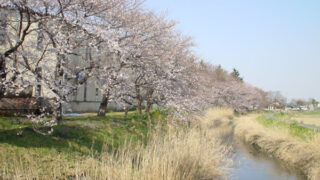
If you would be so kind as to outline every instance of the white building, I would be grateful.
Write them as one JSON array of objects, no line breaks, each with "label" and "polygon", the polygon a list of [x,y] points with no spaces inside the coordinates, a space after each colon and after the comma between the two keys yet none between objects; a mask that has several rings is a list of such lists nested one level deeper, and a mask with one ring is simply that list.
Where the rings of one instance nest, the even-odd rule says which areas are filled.
[{"label": "white building", "polygon": [[[69,96],[70,103],[64,107],[64,112],[97,112],[99,108],[102,98],[102,94],[96,86],[94,82],[94,77],[91,77],[75,91]],[[6,48],[11,45],[3,38],[5,33],[9,31],[15,32],[19,24],[19,16],[18,12],[13,9],[0,8],[0,13],[1,23],[5,23],[0,25],[5,28],[5,32],[0,31],[0,53],[3,53]],[[36,54],[40,54],[41,51],[37,52],[38,49],[39,35],[36,31],[32,31],[26,38],[24,43],[29,45],[23,47],[28,51],[32,51]],[[76,68],[80,66],[86,66],[83,62],[79,61],[79,57],[74,56],[70,59],[74,59],[67,65],[72,68],[73,66],[75,73]],[[51,65],[55,68],[56,58],[57,58],[55,53],[49,53],[49,57],[47,61],[40,62],[46,64],[46,66]],[[40,96],[51,98],[55,96],[50,90],[43,86],[40,91]],[[82,78],[80,74],[76,77],[64,77],[65,80],[76,81]],[[90,52],[90,48],[85,49],[78,49],[75,51],[85,51],[83,58],[87,58]],[[109,103],[107,108],[115,110],[120,109],[113,103]],[[31,74],[26,73],[26,77],[33,78],[35,77]],[[37,28],[38,24],[33,23],[31,28]],[[10,26],[6,26],[5,21],[10,21]],[[6,65],[9,66],[13,66],[12,61]],[[33,95],[37,94],[36,93],[36,89],[34,86]],[[15,21],[17,23],[11,23]],[[22,66],[18,68],[23,68]],[[10,74],[7,75],[10,76]]]}]

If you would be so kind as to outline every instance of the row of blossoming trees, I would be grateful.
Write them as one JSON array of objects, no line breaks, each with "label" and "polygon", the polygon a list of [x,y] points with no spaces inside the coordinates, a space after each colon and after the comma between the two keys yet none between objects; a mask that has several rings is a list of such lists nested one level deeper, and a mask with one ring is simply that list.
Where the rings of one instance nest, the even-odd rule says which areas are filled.
[{"label": "row of blossoming trees", "polygon": [[[145,111],[149,112],[153,104],[170,107],[177,112],[189,113],[202,110],[216,105],[233,107],[237,111],[248,110],[261,107],[264,101],[264,93],[225,71],[219,66],[213,66],[198,60],[189,49],[193,44],[189,37],[182,35],[175,30],[176,22],[169,20],[146,9],[141,1],[137,0],[0,0],[1,17],[0,22],[0,78],[0,98],[5,97],[8,92],[19,92],[29,86],[46,88],[46,94],[55,98],[50,98],[54,105],[55,116],[58,121],[62,119],[62,108],[64,104],[68,103],[70,95],[80,86],[89,80],[94,80],[103,96],[99,110],[98,115],[104,115],[109,102],[115,102],[124,109],[135,107],[139,113],[142,113],[142,103],[146,106]],[[82,79],[71,78],[81,75]]]}]

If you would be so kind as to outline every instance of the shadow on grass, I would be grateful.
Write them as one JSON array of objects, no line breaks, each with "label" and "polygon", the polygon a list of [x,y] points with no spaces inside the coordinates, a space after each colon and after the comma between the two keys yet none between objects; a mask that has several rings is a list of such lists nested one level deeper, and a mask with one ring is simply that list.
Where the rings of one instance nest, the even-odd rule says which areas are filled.
[{"label": "shadow on grass", "polygon": [[[5,143],[24,148],[45,148],[54,149],[59,152],[74,152],[86,155],[94,153],[98,153],[102,151],[102,149],[107,150],[111,150],[112,148],[116,148],[121,144],[128,140],[146,142],[147,140],[147,136],[149,125],[155,123],[150,121],[148,117],[135,114],[136,113],[132,113],[126,118],[120,114],[107,115],[106,117],[89,116],[81,117],[65,117],[61,125],[54,127],[53,134],[46,136],[37,133],[33,130],[31,125],[26,125],[19,129],[16,124],[12,123],[12,127],[0,129],[0,143]],[[10,119],[6,123],[7,127],[9,123]]]},{"label": "shadow on grass", "polygon": [[[62,125],[55,127],[52,135],[44,136],[40,134],[35,132],[31,127],[27,127],[19,129],[5,130],[0,130],[0,143],[5,143],[20,147],[29,148],[48,148],[57,150],[59,152],[78,152],[82,154],[88,154],[93,147],[97,152],[99,149],[99,144],[103,144],[99,140],[93,143],[94,134],[90,132],[90,130],[78,127]],[[17,134],[22,131],[21,135]]]}]

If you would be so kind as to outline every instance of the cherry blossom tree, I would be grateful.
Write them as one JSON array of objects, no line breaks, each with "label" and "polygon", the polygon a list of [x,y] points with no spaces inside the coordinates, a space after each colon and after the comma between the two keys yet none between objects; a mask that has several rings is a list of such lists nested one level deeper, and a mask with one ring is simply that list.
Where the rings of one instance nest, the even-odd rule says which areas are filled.
[{"label": "cherry blossom tree", "polygon": [[6,91],[22,91],[29,86],[36,87],[36,97],[39,98],[41,89],[46,89],[46,94],[50,96],[54,106],[55,118],[58,122],[62,120],[63,106],[68,103],[70,94],[87,81],[93,79],[103,95],[100,105],[98,115],[105,115],[108,103],[112,101],[125,109],[129,107],[136,107],[138,113],[142,113],[142,106],[145,102],[146,108],[145,112],[149,113],[154,104],[170,107],[177,114],[188,114],[194,112],[200,112],[214,105],[233,107],[238,112],[259,108],[265,97],[261,91],[236,78],[237,72],[229,73],[220,66],[214,66],[199,60],[190,50],[193,45],[192,40],[175,30],[176,22],[169,20],[163,15],[158,15],[144,8],[141,1],[135,0],[0,0],[1,19],[0,24],[1,43],[0,60],[0,98],[5,96]]},{"label": "cherry blossom tree", "polygon": [[[117,31],[122,25],[119,19],[130,9],[137,9],[140,3],[136,1],[127,1],[123,0],[113,1],[107,1],[97,0],[93,1],[71,0],[67,1],[31,0],[27,1],[21,0],[13,0],[7,1],[1,0],[1,8],[6,10],[13,11],[14,24],[9,24],[13,31],[6,30],[9,44],[1,54],[1,65],[0,69],[2,77],[1,82],[1,94],[4,94],[4,89],[10,86],[8,83],[13,83],[7,77],[9,70],[13,71],[11,78],[18,79],[25,85],[27,81],[31,85],[42,83],[50,92],[55,97],[56,115],[56,120],[61,120],[63,103],[68,102],[68,95],[89,77],[96,65],[95,61],[100,60],[94,58],[90,52],[101,43],[108,44],[100,52],[105,50],[109,52],[118,50],[118,43],[115,38],[122,31]],[[69,80],[69,77],[73,77],[81,73],[84,77],[82,81],[75,83]],[[14,59],[16,56],[17,62],[10,66],[6,66],[8,59]],[[38,45],[34,47],[34,41],[31,40],[38,36]],[[15,67],[16,64],[21,65],[22,68]],[[28,73],[28,78],[21,78],[27,75]],[[21,75],[20,80],[16,75]],[[76,67],[70,65],[78,64]],[[43,71],[38,71],[40,67]],[[29,40],[26,36],[30,36]],[[20,69],[25,69],[20,72]]]}]

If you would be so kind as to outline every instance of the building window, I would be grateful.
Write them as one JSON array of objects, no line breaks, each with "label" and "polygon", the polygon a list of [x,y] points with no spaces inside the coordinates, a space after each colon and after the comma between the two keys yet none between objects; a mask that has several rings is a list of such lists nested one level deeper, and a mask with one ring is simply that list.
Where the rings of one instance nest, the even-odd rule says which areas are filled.
[{"label": "building window", "polygon": [[96,101],[98,101],[99,91],[99,89],[97,87],[95,93]]},{"label": "building window", "polygon": [[78,101],[77,100],[78,89],[76,88],[73,92],[74,101]]},{"label": "building window", "polygon": [[7,15],[4,11],[0,11],[0,45],[5,45],[6,41],[6,37],[7,21]]},{"label": "building window", "polygon": [[37,41],[37,47],[36,45],[37,50],[42,50],[43,48],[43,44],[44,34],[42,30],[41,24],[39,22],[38,28],[39,28],[38,32]]},{"label": "building window", "polygon": [[84,92],[83,101],[87,101],[87,82],[85,82],[84,85]]}]

